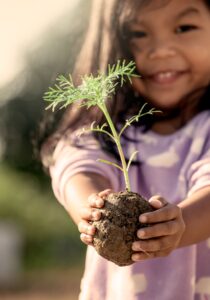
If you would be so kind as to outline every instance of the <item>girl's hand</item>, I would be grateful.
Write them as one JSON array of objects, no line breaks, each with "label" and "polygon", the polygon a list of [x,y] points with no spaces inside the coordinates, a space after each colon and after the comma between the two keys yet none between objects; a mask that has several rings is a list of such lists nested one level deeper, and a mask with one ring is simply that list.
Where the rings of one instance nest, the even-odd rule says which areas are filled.
[{"label": "girl's hand", "polygon": [[144,260],[149,258],[162,257],[169,255],[172,251],[178,247],[181,238],[185,230],[185,224],[183,220],[182,213],[181,209],[177,206],[169,203],[163,198],[159,196],[153,196],[149,201],[152,206],[157,209],[153,212],[142,214],[140,217],[140,222],[149,224],[150,226],[138,230],[137,235],[140,241],[135,241],[132,246],[132,250],[135,252],[132,256],[132,260],[135,261]]},{"label": "girl's hand", "polygon": [[80,238],[84,244],[88,245],[93,245],[93,237],[95,233],[96,229],[90,222],[99,220],[101,216],[99,209],[103,207],[104,205],[104,199],[111,191],[112,190],[108,189],[96,194],[91,194],[88,198],[88,205],[84,207],[83,208],[80,213],[81,219],[83,220],[78,223],[78,229],[81,234],[80,233]]}]

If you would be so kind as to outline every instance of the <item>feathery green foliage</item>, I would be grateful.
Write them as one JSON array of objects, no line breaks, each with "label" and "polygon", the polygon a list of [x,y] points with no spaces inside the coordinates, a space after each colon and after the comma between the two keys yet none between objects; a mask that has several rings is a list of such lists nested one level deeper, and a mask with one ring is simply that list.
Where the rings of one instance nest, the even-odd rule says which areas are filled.
[{"label": "feathery green foliage", "polygon": [[75,88],[70,75],[68,79],[62,75],[59,75],[57,79],[58,83],[52,88],[51,86],[49,89],[44,95],[44,100],[51,102],[51,103],[48,107],[54,110],[56,106],[60,106],[60,108],[66,107],[71,104],[81,100],[84,100],[79,104],[82,106],[87,106],[87,108],[97,105],[99,106],[104,103],[105,100],[111,97],[114,92],[116,87],[119,83],[120,78],[121,87],[126,79],[126,78],[131,81],[131,76],[134,76],[135,64],[132,62],[126,65],[124,60],[121,66],[120,61],[118,63],[108,68],[108,75],[100,73],[94,78],[92,74],[86,75],[82,78],[82,84]]},{"label": "feathery green foliage", "polygon": [[[131,117],[130,119],[126,120],[124,125],[118,133],[113,123],[110,115],[107,109],[106,101],[112,97],[118,85],[122,86],[127,79],[131,82],[131,77],[139,77],[134,72],[136,67],[134,62],[130,61],[127,65],[125,61],[122,62],[118,61],[116,65],[109,66],[107,74],[98,73],[94,78],[93,74],[82,77],[82,84],[76,87],[73,83],[71,76],[68,79],[61,75],[57,78],[58,83],[54,87],[50,87],[48,91],[44,95],[44,100],[50,102],[47,108],[52,108],[53,111],[56,107],[65,108],[69,105],[76,103],[80,106],[85,106],[89,108],[92,106],[98,106],[103,113],[107,121],[108,125],[104,124],[101,126],[92,124],[88,130],[102,133],[108,135],[116,144],[121,161],[121,165],[108,161],[98,159],[102,162],[114,166],[122,171],[124,175],[126,189],[130,191],[130,183],[128,173],[131,163],[138,151],[135,151],[131,156],[128,163],[126,161],[120,139],[124,130],[133,123],[138,121],[141,116],[148,114],[153,114],[157,110],[152,109],[147,112],[143,112],[145,105],[140,109],[137,115]],[[105,129],[109,125],[110,132]],[[83,128],[83,132],[87,130]]]}]

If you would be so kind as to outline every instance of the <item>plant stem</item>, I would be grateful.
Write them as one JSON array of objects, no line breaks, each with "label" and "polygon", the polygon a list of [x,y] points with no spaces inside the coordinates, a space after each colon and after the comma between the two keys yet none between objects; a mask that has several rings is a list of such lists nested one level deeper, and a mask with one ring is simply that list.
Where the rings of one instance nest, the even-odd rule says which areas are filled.
[{"label": "plant stem", "polygon": [[124,154],[120,141],[120,137],[113,123],[109,113],[105,104],[103,103],[101,103],[99,107],[101,109],[105,116],[110,128],[116,144],[120,158],[122,165],[123,173],[125,181],[125,186],[127,191],[129,191],[131,190],[130,186],[130,182],[127,169],[127,166]]}]

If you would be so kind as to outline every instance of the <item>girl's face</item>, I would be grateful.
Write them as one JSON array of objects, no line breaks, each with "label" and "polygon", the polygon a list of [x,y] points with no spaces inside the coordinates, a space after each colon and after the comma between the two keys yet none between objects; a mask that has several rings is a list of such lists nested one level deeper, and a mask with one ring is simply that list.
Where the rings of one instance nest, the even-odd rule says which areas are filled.
[{"label": "girl's face", "polygon": [[204,1],[198,0],[171,0],[167,1],[159,0],[155,0],[140,9],[135,20],[132,23],[130,27],[130,49],[136,63],[138,70],[142,77],[133,79],[133,85],[136,90],[150,101],[152,105],[163,110],[170,110],[178,107],[182,104],[184,99],[193,100],[197,94],[197,100],[201,96],[210,80],[210,12]]}]

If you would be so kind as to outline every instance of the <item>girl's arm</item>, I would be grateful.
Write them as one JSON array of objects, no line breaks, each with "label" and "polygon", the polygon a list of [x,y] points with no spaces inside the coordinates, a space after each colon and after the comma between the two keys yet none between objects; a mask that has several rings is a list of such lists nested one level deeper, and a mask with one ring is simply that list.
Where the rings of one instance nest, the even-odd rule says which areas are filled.
[{"label": "girl's arm", "polygon": [[184,221],[186,227],[179,244],[179,247],[187,246],[204,240],[210,236],[210,186],[208,186],[199,190],[193,194],[188,198],[180,203],[178,206],[181,208]]}]

